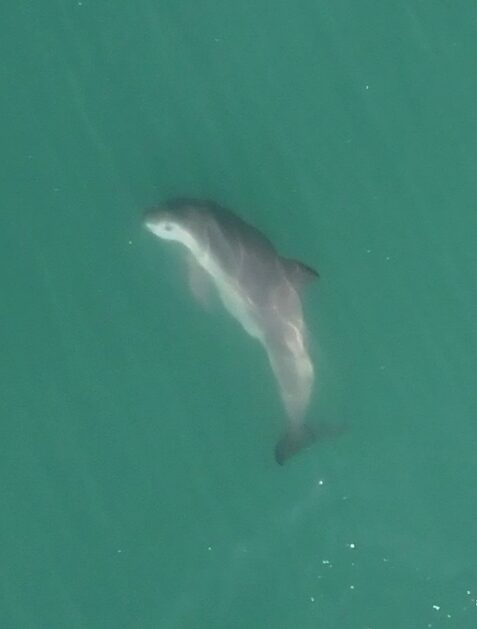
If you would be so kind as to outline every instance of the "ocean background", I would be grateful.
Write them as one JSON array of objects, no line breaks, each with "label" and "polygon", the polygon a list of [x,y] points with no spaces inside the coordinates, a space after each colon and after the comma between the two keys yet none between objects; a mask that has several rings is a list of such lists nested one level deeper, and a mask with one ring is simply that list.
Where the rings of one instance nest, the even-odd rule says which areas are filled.
[{"label": "ocean background", "polygon": [[[21,0],[3,5],[0,26],[1,248],[0,626],[4,629],[354,629],[475,628],[477,624],[477,173],[477,5],[471,2],[351,0],[240,2],[166,0],[102,1]],[[189,295],[184,266],[173,249],[153,237],[140,225],[143,211],[172,196],[207,197],[229,207],[268,236],[283,255],[299,259],[319,270],[321,278],[302,294],[317,376],[309,421],[347,426],[341,435],[324,440],[280,468],[273,459],[273,448],[284,427],[285,415],[263,349],[219,308],[206,313]]]}]

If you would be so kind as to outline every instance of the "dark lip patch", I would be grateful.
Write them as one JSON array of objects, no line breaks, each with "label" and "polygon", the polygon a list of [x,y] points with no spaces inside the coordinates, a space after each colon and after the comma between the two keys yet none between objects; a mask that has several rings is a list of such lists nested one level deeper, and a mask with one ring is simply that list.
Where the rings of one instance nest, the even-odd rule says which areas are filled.
[{"label": "dark lip patch", "polygon": [[164,210],[156,207],[156,208],[149,209],[144,212],[142,217],[142,221],[143,225],[153,224],[158,222],[165,214]]}]

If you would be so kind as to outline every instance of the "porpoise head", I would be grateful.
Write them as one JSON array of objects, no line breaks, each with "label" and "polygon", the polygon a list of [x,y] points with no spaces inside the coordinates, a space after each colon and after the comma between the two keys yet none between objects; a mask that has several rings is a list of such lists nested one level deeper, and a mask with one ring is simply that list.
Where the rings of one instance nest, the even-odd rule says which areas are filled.
[{"label": "porpoise head", "polygon": [[186,217],[183,212],[170,211],[166,206],[161,208],[148,211],[144,216],[143,223],[146,228],[158,237],[164,240],[176,241],[190,247],[193,236]]},{"label": "porpoise head", "polygon": [[144,216],[143,221],[144,226],[154,234],[162,239],[180,242],[190,248],[192,238],[194,241],[200,232],[204,221],[209,213],[209,203],[192,199],[173,199],[163,204],[157,208],[147,211]]},{"label": "porpoise head", "polygon": [[145,227],[154,234],[159,237],[166,240],[181,240],[183,236],[184,227],[180,219],[181,217],[172,213],[167,210],[159,209],[155,209],[147,212],[144,216],[143,222]]}]

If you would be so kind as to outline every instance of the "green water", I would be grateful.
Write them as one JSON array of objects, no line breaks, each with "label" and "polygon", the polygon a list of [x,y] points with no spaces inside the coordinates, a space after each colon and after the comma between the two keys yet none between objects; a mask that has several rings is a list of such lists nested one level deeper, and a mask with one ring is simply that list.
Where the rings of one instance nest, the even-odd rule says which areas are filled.
[{"label": "green water", "polygon": [[[0,50],[2,169],[0,228],[2,282],[0,598],[1,629],[175,629],[190,628],[357,629],[472,628],[477,626],[477,414],[476,383],[477,235],[476,8],[472,2],[241,1],[31,2],[21,0],[2,7]],[[309,417],[348,425],[344,435],[319,444],[280,469],[273,460],[273,448],[285,418],[263,350],[221,311],[205,312],[191,300],[178,259],[139,225],[142,210],[173,194],[212,198],[230,207],[269,236],[281,252],[318,267],[322,279],[303,296],[318,379]]]}]

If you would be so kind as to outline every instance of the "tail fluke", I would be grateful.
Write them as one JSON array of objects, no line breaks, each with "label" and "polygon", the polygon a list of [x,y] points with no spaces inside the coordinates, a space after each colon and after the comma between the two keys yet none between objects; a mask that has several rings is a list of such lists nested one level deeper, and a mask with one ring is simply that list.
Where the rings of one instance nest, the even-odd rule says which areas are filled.
[{"label": "tail fluke", "polygon": [[290,458],[303,449],[308,447],[315,441],[317,436],[310,426],[304,424],[297,427],[292,428],[280,438],[275,447],[275,459],[278,464],[282,465]]}]

